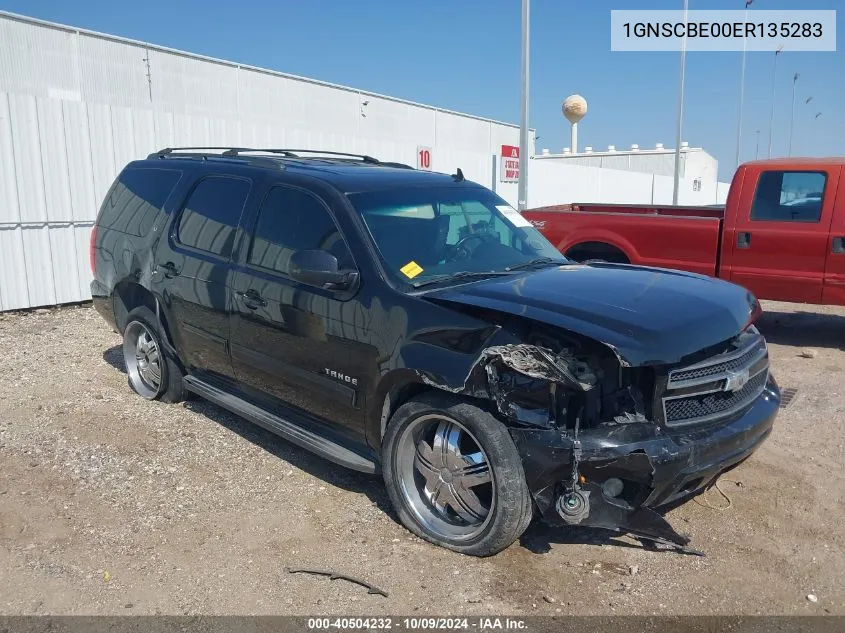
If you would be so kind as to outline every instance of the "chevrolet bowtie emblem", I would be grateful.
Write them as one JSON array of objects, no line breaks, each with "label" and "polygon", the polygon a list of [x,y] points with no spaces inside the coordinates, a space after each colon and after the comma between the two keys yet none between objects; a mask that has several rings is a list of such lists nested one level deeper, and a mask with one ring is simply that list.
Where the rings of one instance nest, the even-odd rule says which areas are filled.
[{"label": "chevrolet bowtie emblem", "polygon": [[724,391],[735,392],[741,389],[746,385],[750,378],[748,369],[744,369],[739,371],[729,371],[724,386]]}]

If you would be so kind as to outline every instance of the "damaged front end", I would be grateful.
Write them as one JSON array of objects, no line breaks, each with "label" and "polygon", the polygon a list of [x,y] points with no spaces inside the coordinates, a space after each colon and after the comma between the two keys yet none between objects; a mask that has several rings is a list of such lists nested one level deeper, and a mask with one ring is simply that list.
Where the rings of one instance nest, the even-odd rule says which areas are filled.
[{"label": "damaged front end", "polygon": [[[682,499],[710,485],[720,474],[752,453],[770,432],[779,399],[777,385],[769,375],[765,340],[752,328],[723,345],[703,351],[681,367],[656,365],[631,367],[607,345],[539,329],[519,338],[525,342],[486,346],[473,366],[460,392],[490,400],[506,423],[522,458],[526,479],[539,513],[548,524],[598,527],[625,533],[686,551],[689,538],[678,533],[654,508]],[[745,380],[742,385],[732,379],[738,371]]]}]

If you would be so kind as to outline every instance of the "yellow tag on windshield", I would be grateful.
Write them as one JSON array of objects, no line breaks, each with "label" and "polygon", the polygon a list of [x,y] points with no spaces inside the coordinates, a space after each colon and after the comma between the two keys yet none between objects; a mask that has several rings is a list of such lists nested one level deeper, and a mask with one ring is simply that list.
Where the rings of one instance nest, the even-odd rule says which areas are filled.
[{"label": "yellow tag on windshield", "polygon": [[420,274],[424,270],[421,266],[414,261],[411,261],[399,269],[404,275],[410,279],[412,279]]}]

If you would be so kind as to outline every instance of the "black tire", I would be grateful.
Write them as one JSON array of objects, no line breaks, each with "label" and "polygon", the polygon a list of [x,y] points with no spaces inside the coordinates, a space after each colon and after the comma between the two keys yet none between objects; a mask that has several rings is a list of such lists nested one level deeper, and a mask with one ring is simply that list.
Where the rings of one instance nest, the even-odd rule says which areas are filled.
[{"label": "black tire", "polygon": [[[184,374],[172,348],[167,339],[163,328],[153,312],[145,307],[137,307],[128,313],[124,336],[123,351],[129,386],[144,399],[157,400],[168,403],[176,403],[185,399],[183,384]],[[139,337],[152,340],[157,351],[159,380],[146,380],[139,369],[138,348]]]},{"label": "black tire", "polygon": [[[404,403],[393,415],[383,438],[382,453],[383,474],[388,494],[401,521],[411,532],[430,542],[463,554],[482,557],[495,554],[508,547],[521,536],[532,520],[533,507],[520,456],[505,425],[488,412],[464,399],[441,392],[429,392]],[[408,494],[408,484],[403,485],[403,473],[407,473],[407,457],[401,457],[400,452],[407,453],[412,431],[428,418],[451,420],[464,428],[479,447],[489,466],[490,482],[485,484],[495,489],[494,499],[477,534],[458,538],[452,538],[428,527],[420,516],[437,510],[419,495]],[[414,503],[428,505],[427,508],[412,507]]]}]

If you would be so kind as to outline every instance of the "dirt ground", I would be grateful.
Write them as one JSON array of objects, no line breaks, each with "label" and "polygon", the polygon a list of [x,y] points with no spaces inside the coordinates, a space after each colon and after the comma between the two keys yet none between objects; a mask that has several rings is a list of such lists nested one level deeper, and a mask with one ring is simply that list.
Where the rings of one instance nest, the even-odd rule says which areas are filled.
[{"label": "dirt ground", "polygon": [[[767,303],[761,329],[770,341],[773,370],[782,387],[799,390],[792,403],[781,411],[772,436],[755,455],[720,480],[731,505],[715,488],[670,512],[669,519],[706,557],[643,549],[634,539],[582,529],[563,531],[532,525],[521,541],[495,557],[477,560],[437,548],[412,536],[396,521],[379,478],[344,471],[202,400],[172,406],[144,401],[128,388],[119,349],[120,340],[89,306],[0,315],[0,614],[525,614],[845,614],[845,393],[845,310]],[[387,598],[342,580],[288,573],[285,567],[325,567],[362,577],[390,593]]]}]

